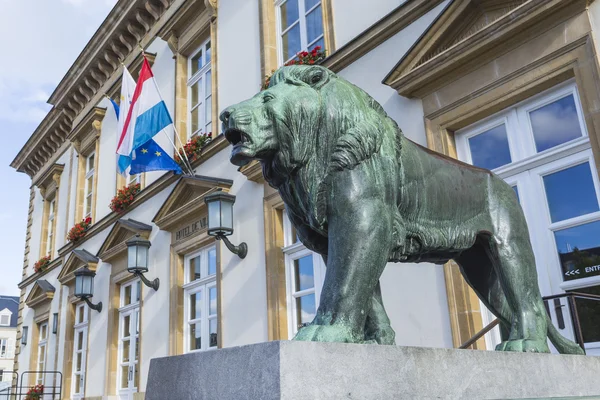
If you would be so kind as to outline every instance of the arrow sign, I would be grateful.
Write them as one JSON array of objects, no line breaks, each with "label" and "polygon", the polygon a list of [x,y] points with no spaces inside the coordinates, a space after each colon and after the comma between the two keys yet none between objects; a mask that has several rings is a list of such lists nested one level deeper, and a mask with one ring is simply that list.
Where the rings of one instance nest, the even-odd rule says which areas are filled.
[{"label": "arrow sign", "polygon": [[578,268],[577,270],[569,271],[568,271],[564,274],[567,276],[571,276],[578,275],[580,274],[580,270]]}]

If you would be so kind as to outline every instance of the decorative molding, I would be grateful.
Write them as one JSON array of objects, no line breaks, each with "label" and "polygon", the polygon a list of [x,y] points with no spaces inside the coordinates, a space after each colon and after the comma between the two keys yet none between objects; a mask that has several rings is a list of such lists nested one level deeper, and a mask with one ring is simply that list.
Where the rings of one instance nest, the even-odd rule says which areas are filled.
[{"label": "decorative molding", "polygon": [[445,0],[407,0],[402,4],[343,46],[333,53],[322,62],[322,64],[335,72],[339,72],[405,28],[442,3]]},{"label": "decorative molding", "polygon": [[239,168],[238,171],[244,175],[250,180],[259,183],[263,183],[265,182],[263,174],[262,166],[260,162],[255,160],[250,163],[244,166]]},{"label": "decorative molding", "polygon": [[25,304],[30,308],[34,308],[44,303],[52,301],[55,292],[55,288],[46,280],[38,279],[32,288],[29,294],[25,300]]},{"label": "decorative molding", "polygon": [[197,0],[185,2],[161,28],[157,35],[168,43],[174,54],[180,54],[188,56],[210,35],[209,29],[212,21],[216,20],[216,4],[213,9],[212,2],[217,3],[213,0]]},{"label": "decorative molding", "polygon": [[46,199],[54,193],[58,187],[60,183],[60,178],[62,173],[64,169],[64,164],[53,164],[42,174],[33,182],[34,186],[38,187],[43,198]]},{"label": "decorative molding", "polygon": [[482,0],[456,0],[438,17],[425,33],[384,79],[383,83],[390,86],[406,97],[422,97],[451,82],[499,56],[518,44],[530,39],[551,28],[561,21],[569,18],[576,12],[585,10],[587,0],[522,0],[518,1]]},{"label": "decorative molding", "polygon": [[203,200],[205,196],[218,190],[222,190],[228,192],[233,184],[233,180],[228,180],[202,176],[195,176],[191,177],[182,177],[157,213],[152,222],[154,222],[160,229],[170,231],[175,227],[187,221],[193,221],[192,217],[206,213],[206,206]]},{"label": "decorative molding", "polygon": [[102,120],[103,120],[106,112],[106,108],[94,107],[90,112],[83,117],[83,118],[67,137],[74,145],[74,146],[80,155],[86,155],[90,153],[94,150],[96,139],[100,136]]},{"label": "decorative molding", "polygon": [[59,282],[64,285],[68,285],[73,283],[75,279],[74,272],[80,268],[87,266],[92,271],[96,271],[99,260],[98,258],[84,249],[74,250],[73,251],[65,263],[58,277]]},{"label": "decorative molding", "polygon": [[145,239],[148,239],[152,230],[152,226],[130,219],[119,219],[113,227],[96,255],[104,261],[109,261],[113,258],[123,253],[127,248],[126,241],[138,234]]}]

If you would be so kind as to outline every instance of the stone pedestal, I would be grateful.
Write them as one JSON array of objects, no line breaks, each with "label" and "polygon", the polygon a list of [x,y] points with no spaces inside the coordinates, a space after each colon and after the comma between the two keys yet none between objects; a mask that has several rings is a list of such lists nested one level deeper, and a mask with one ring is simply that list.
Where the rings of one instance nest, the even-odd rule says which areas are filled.
[{"label": "stone pedestal", "polygon": [[284,341],[266,343],[151,360],[145,400],[189,399],[224,400],[276,400],[357,399],[361,400],[404,399],[541,399],[583,396],[600,396],[600,357],[513,353],[389,346]]}]

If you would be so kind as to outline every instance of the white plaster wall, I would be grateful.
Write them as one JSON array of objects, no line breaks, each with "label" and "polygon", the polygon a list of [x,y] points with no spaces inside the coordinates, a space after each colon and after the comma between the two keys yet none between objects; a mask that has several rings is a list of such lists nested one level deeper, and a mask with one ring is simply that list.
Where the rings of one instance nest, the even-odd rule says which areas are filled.
[{"label": "white plaster wall", "polygon": [[[453,347],[443,271],[441,266],[430,264],[395,264],[389,263],[381,279],[384,302],[396,334],[396,342],[400,345],[407,345],[437,347]],[[445,2],[343,70],[339,74],[366,91],[381,104],[391,118],[395,120],[408,138],[422,145],[426,145],[426,140],[422,105],[422,101],[404,98],[391,88],[381,83],[383,79],[443,9]]]},{"label": "white plaster wall", "polygon": [[382,18],[406,1],[407,0],[374,0],[370,1],[358,0],[332,0],[334,30],[337,48],[341,47]]},{"label": "white plaster wall", "polygon": [[[258,1],[221,0],[219,4],[218,43],[218,66],[219,110],[221,111],[229,106],[252,96],[260,90],[261,82],[260,59],[260,47]],[[213,133],[217,130],[214,126]]]},{"label": "white plaster wall", "polygon": [[238,196],[234,208],[234,234],[229,238],[234,245],[244,242],[248,244],[248,255],[243,260],[228,251],[224,245],[220,246],[222,277],[221,287],[222,311],[221,319],[223,332],[222,337],[224,347],[236,346],[268,341],[267,325],[266,280],[263,204],[264,190],[263,185],[247,180],[229,161],[230,148],[226,148],[199,167],[197,174],[235,180],[230,193]]}]

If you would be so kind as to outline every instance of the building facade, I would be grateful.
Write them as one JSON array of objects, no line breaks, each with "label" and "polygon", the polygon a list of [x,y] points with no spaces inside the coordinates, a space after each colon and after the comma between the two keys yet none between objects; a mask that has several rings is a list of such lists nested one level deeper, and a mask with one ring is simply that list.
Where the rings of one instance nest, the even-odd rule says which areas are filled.
[{"label": "building facade", "polygon": [[15,356],[17,329],[17,325],[19,302],[19,297],[9,296],[0,296],[0,395],[8,392],[13,378],[12,374]]},{"label": "building facade", "polygon": [[[546,296],[572,291],[600,294],[600,262],[596,262],[600,221],[598,166],[600,107],[596,31],[600,18],[598,2],[581,0],[406,0],[380,0],[368,3],[357,0],[120,0],[49,98],[52,109],[10,165],[32,178],[25,256],[19,303],[15,371],[41,371],[27,375],[26,384],[56,385],[56,377],[42,371],[61,371],[63,398],[110,399],[143,398],[151,358],[291,338],[300,325],[310,321],[318,305],[325,268],[321,259],[297,241],[279,194],[265,183],[257,162],[238,169],[229,163],[229,145],[220,133],[219,112],[230,105],[249,98],[260,90],[266,75],[304,49],[322,46],[329,56],[321,63],[373,95],[411,140],[436,151],[493,170],[514,186],[529,223],[542,293]],[[458,347],[493,319],[462,278],[457,265],[440,266],[428,264],[390,264],[381,279],[383,296],[399,345]],[[171,140],[185,142],[199,134],[211,133],[212,140],[193,164],[194,177],[155,172],[124,178],[116,170],[117,119],[105,93],[118,100],[123,62],[136,77],[144,48],[176,129],[155,138],[161,147],[172,154]],[[242,260],[207,234],[205,196],[220,189],[236,196],[232,242],[248,244],[248,256]],[[150,289],[127,271],[126,241],[138,235],[151,241],[148,278],[161,280],[158,290]],[[599,306],[588,300],[576,303],[588,354],[600,348],[597,326],[600,322]],[[74,272],[84,267],[96,272],[92,302],[104,305],[99,313],[74,296]],[[117,190],[135,181],[143,188],[124,213],[113,213],[108,207]],[[549,302],[550,315],[563,334],[575,337],[565,299]],[[93,221],[84,238],[67,241],[68,229],[86,217]],[[493,349],[501,334],[493,330],[473,346],[479,349]],[[51,261],[39,272],[34,264],[47,255]]]}]

